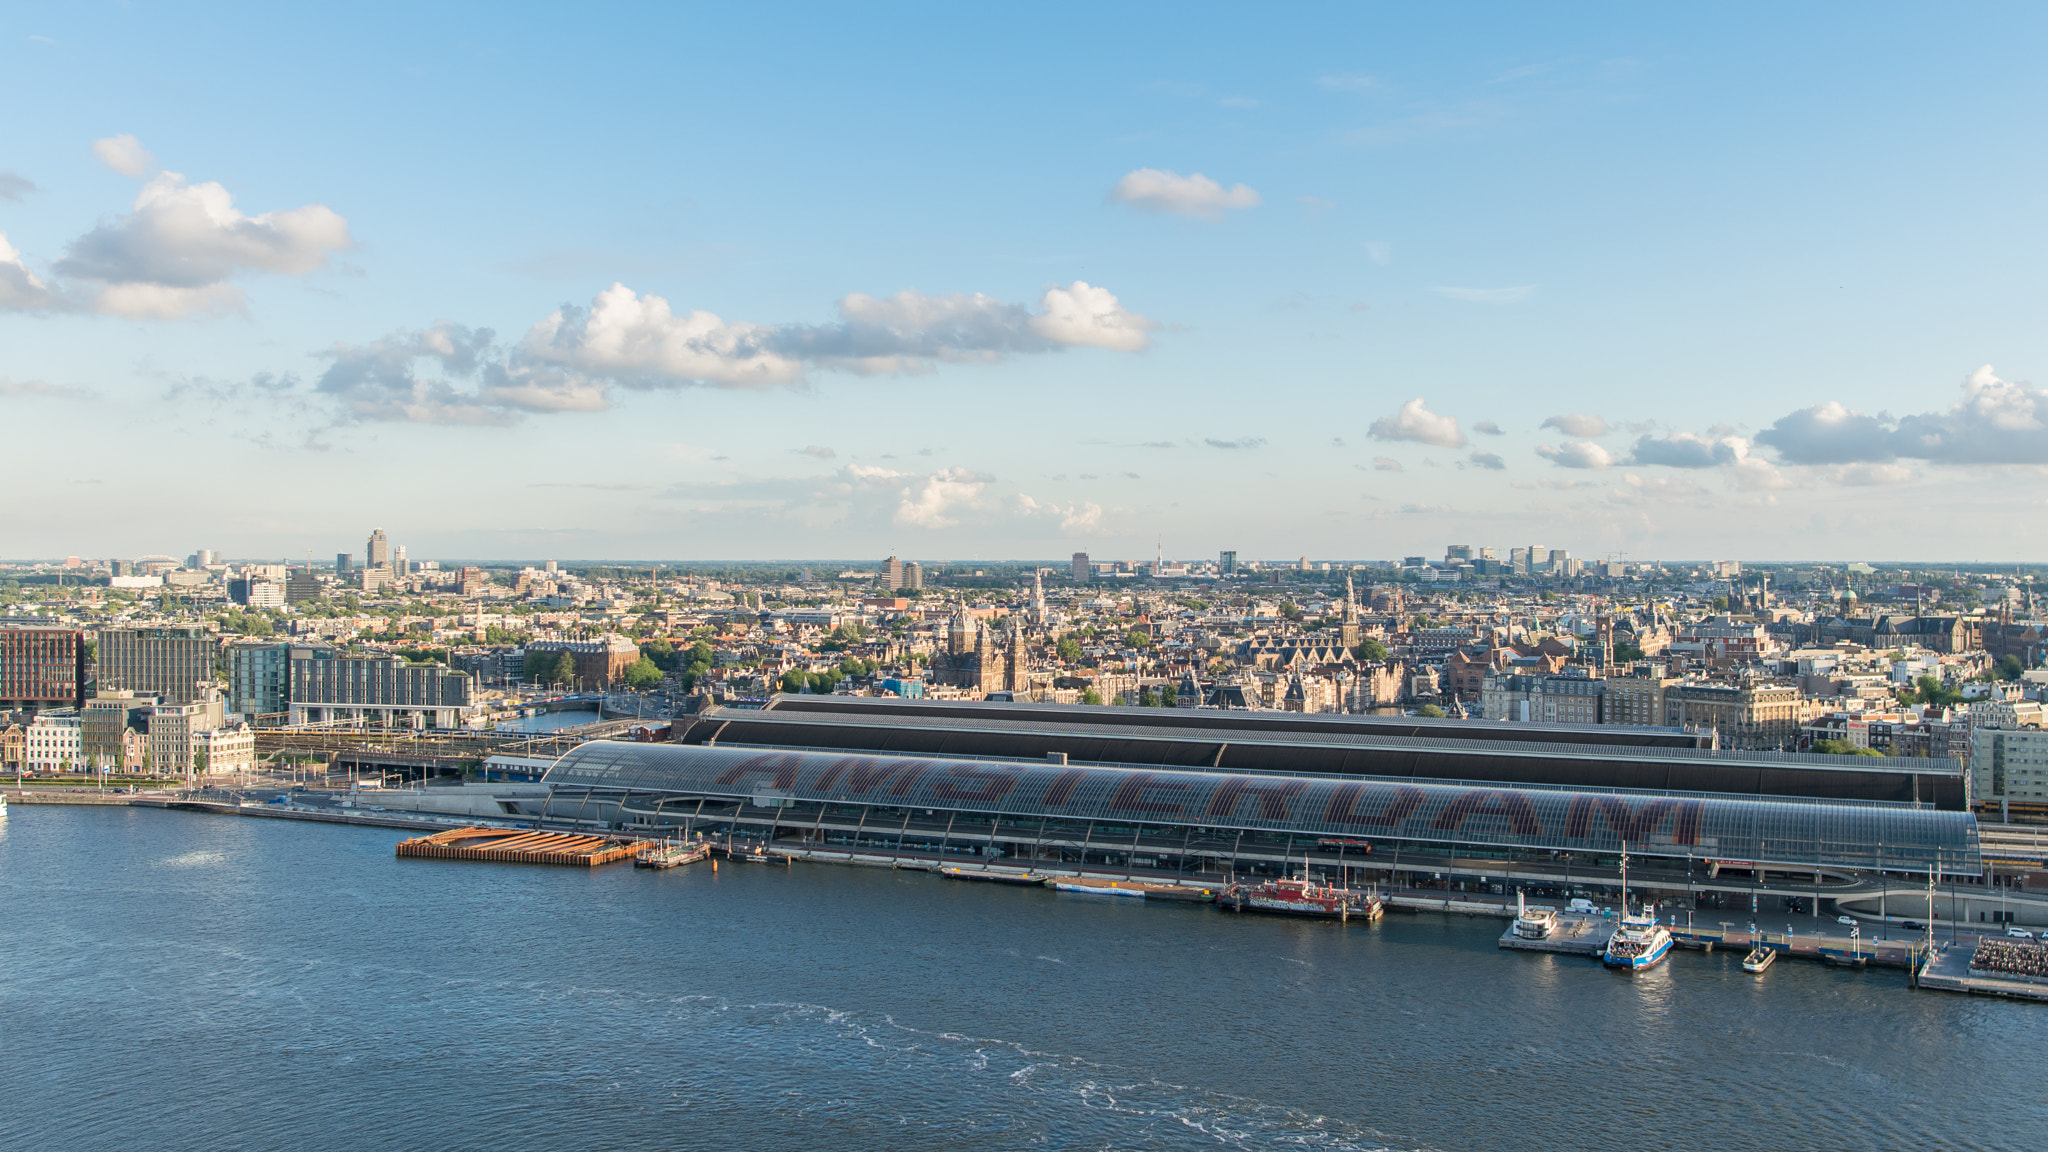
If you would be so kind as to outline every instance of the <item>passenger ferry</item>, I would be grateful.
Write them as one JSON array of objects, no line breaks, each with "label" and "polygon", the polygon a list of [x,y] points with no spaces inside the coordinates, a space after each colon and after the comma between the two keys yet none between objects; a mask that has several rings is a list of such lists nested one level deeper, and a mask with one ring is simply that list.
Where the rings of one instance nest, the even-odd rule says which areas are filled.
[{"label": "passenger ferry", "polygon": [[1376,893],[1355,891],[1349,888],[1317,884],[1304,873],[1304,877],[1275,879],[1255,885],[1237,885],[1225,893],[1224,902],[1235,909],[1327,918],[1375,920],[1384,913],[1384,903]]},{"label": "passenger ferry", "polygon": [[1661,962],[1673,947],[1673,937],[1648,907],[1637,913],[1628,912],[1626,843],[1621,858],[1622,916],[1620,925],[1610,939],[1602,958],[1607,966],[1635,971],[1650,968]]}]

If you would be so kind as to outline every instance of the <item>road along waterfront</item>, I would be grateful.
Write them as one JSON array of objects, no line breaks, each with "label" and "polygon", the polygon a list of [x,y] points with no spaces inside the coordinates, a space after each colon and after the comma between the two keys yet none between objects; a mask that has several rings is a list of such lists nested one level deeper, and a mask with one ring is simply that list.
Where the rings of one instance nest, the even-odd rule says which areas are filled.
[{"label": "road along waterfront", "polygon": [[1903,973],[1779,965],[1763,980],[1741,973],[1738,953],[1689,954],[1633,977],[1576,958],[1499,952],[1497,919],[1405,914],[1353,925],[1246,917],[873,868],[568,869],[396,859],[398,831],[117,807],[18,810],[0,831],[0,937],[12,971],[0,990],[0,1071],[21,1089],[0,1117],[0,1146],[218,1149],[226,1132],[248,1147],[961,1148],[1500,1148],[1633,1146],[1646,1126],[1672,1147],[2037,1146],[2037,1059],[2048,1015],[2026,1004],[1902,992]]}]

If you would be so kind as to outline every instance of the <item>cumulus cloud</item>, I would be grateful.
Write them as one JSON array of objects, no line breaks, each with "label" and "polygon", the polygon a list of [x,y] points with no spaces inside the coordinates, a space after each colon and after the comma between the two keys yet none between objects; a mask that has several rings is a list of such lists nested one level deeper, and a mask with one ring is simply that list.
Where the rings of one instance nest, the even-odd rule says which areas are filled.
[{"label": "cumulus cloud", "polygon": [[1184,176],[1169,170],[1146,168],[1132,171],[1123,177],[1109,194],[1109,199],[1146,211],[1216,220],[1227,210],[1240,210],[1258,206],[1263,201],[1256,191],[1241,183],[1226,189],[1216,181],[1200,173]]},{"label": "cumulus cloud", "polygon": [[1964,378],[1959,401],[1944,410],[1898,417],[1858,413],[1832,401],[1789,414],[1758,435],[1757,442],[1774,447],[1787,462],[1807,464],[1887,463],[1901,457],[1955,465],[2016,464],[2048,464],[2048,399],[2031,382],[2002,380],[1990,365],[1984,365]]},{"label": "cumulus cloud", "polygon": [[444,321],[422,331],[400,331],[362,346],[339,343],[319,354],[331,364],[315,384],[314,391],[335,401],[340,420],[490,425],[512,423],[520,414],[602,410],[610,405],[602,387],[549,366],[527,362],[496,345],[494,332]]},{"label": "cumulus cloud", "polygon": [[1373,439],[1387,441],[1412,441],[1448,448],[1462,448],[1467,444],[1455,418],[1436,414],[1428,410],[1424,398],[1415,398],[1405,403],[1394,415],[1374,420],[1367,433]]},{"label": "cumulus cloud", "polygon": [[1206,438],[1204,443],[1213,448],[1230,450],[1247,449],[1252,449],[1264,446],[1267,441],[1263,438],[1246,436],[1231,440],[1212,438]]},{"label": "cumulus cloud", "polygon": [[161,172],[141,189],[131,211],[74,240],[54,269],[59,275],[102,283],[95,304],[103,312],[133,318],[168,319],[241,307],[241,294],[227,281],[244,270],[302,276],[325,266],[331,256],[352,246],[347,220],[320,204],[250,217],[237,209],[229,192],[218,183],[188,184],[179,173]]},{"label": "cumulus cloud", "polygon": [[156,160],[132,134],[121,134],[93,141],[91,147],[93,154],[106,166],[119,174],[135,178],[142,178],[155,168]]},{"label": "cumulus cloud", "polygon": [[1743,438],[1734,436],[1708,437],[1682,432],[1660,437],[1644,435],[1637,440],[1631,452],[1630,462],[1639,465],[1694,469],[1719,467],[1732,464],[1748,455],[1749,445]]},{"label": "cumulus cloud", "polygon": [[1757,442],[1776,449],[1782,459],[1792,463],[1819,464],[1892,460],[1896,455],[1890,444],[1890,431],[1887,420],[1849,410],[1839,402],[1832,401],[1790,413],[1756,436]]},{"label": "cumulus cloud", "polygon": [[59,294],[27,268],[19,252],[11,246],[4,233],[0,233],[0,310],[35,311],[53,309],[61,305],[62,300]]},{"label": "cumulus cloud", "polygon": [[1481,451],[1473,451],[1469,458],[1470,462],[1479,467],[1494,470],[1503,470],[1507,467],[1504,460],[1499,454]]},{"label": "cumulus cloud", "polygon": [[33,182],[10,171],[0,170],[0,200],[20,202],[28,195],[38,190]]},{"label": "cumulus cloud", "polygon": [[1597,438],[1609,434],[1610,426],[1603,418],[1587,413],[1572,413],[1552,416],[1543,421],[1538,427],[1556,429],[1566,436],[1585,438]]},{"label": "cumulus cloud", "polygon": [[1435,287],[1430,290],[1453,300],[1478,303],[1513,303],[1522,301],[1535,292],[1536,285],[1517,286],[1498,288]]},{"label": "cumulus cloud", "polygon": [[993,478],[959,466],[924,477],[919,483],[902,489],[900,502],[892,520],[900,526],[939,529],[955,527],[959,522],[957,518],[962,509],[974,507]]},{"label": "cumulus cloud", "polygon": [[1396,459],[1383,456],[1377,456],[1373,458],[1372,467],[1374,471],[1395,472],[1400,472],[1404,470],[1402,463]]},{"label": "cumulus cloud", "polygon": [[1550,460],[1559,467],[1580,469],[1606,469],[1615,463],[1614,457],[1604,448],[1595,442],[1584,440],[1566,441],[1562,446],[1540,445],[1536,450],[1538,455]]},{"label": "cumulus cloud", "polygon": [[837,324],[771,326],[725,319],[705,310],[678,314],[665,298],[616,284],[598,295],[588,309],[565,305],[533,327],[521,342],[521,352],[533,361],[638,387],[682,383],[735,388],[763,388],[803,383],[808,365],[868,374],[929,371],[937,362],[986,361],[1084,346],[1131,352],[1146,348],[1153,322],[1124,308],[1109,290],[1080,281],[1044,291],[1036,309],[980,294],[927,295],[907,290],[885,298],[856,293],[841,299]]},{"label": "cumulus cloud", "polygon": [[1478,421],[1473,426],[1473,430],[1478,433],[1491,436],[1500,436],[1505,434],[1497,423],[1492,421]]},{"label": "cumulus cloud", "polygon": [[1062,532],[1071,535],[1097,535],[1103,531],[1104,507],[1093,502],[1081,501],[1064,504],[1040,502],[1026,494],[1017,497],[1017,510],[1025,516],[1048,516],[1057,518]]}]

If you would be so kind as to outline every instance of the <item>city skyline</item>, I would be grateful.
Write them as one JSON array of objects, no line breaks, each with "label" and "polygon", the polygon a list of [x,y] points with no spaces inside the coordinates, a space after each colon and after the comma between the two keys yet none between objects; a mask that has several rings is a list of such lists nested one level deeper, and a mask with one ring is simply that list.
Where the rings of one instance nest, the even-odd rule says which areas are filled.
[{"label": "city skyline", "polygon": [[2045,240],[2029,197],[2042,149],[2024,77],[2044,17],[2030,9],[1787,13],[1763,39],[1742,14],[1295,11],[1221,37],[1221,11],[1134,7],[1090,15],[1091,37],[969,13],[950,23],[816,11],[769,32],[744,13],[597,11],[570,28],[480,20],[481,9],[412,14],[370,5],[331,27],[240,21],[226,8],[174,14],[29,6],[0,23],[0,96],[41,113],[0,147],[0,413],[16,431],[8,557],[185,555],[199,540],[233,558],[358,555],[369,523],[423,558],[709,561],[845,556],[1107,558],[1439,555],[1445,540],[1549,542],[1580,557],[2013,562],[2035,549],[2048,442],[2035,265]]}]

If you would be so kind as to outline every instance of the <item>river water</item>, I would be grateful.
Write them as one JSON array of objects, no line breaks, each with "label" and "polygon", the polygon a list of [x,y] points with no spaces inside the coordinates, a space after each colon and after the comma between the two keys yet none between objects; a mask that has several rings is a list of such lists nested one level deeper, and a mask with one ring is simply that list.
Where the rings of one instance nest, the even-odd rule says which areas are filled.
[{"label": "river water", "polygon": [[1614,974],[1587,960],[1498,952],[1502,921],[1391,914],[1376,926],[1302,922],[829,865],[571,869],[395,859],[398,832],[150,810],[15,807],[0,829],[0,1149],[96,1149],[1247,1149],[2038,1148],[2048,1145],[2041,1079],[2048,1007],[1907,991],[1901,972],[1854,973],[1783,961],[1761,979],[1740,972],[1737,955],[1681,953],[1647,975]]}]

